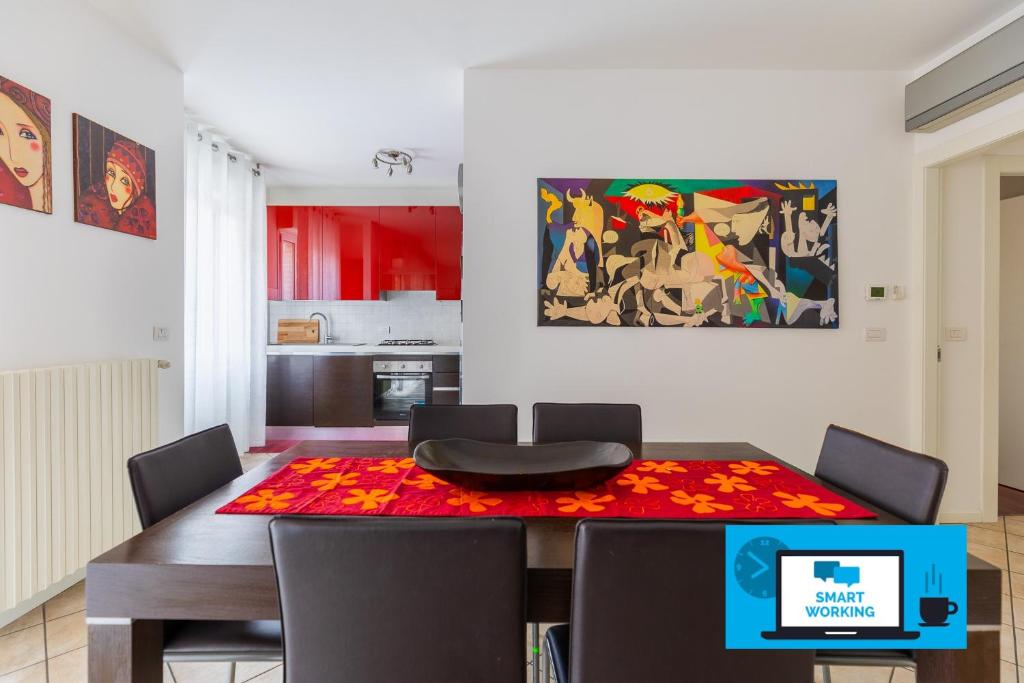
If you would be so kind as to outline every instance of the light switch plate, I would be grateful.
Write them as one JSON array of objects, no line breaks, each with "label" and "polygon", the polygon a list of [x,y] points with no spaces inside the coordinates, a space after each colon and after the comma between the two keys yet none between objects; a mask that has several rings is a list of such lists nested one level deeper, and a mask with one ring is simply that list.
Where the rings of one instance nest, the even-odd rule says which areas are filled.
[{"label": "light switch plate", "polygon": [[153,341],[169,341],[169,330],[167,327],[155,326],[153,328]]},{"label": "light switch plate", "polygon": [[869,327],[864,329],[864,340],[870,342],[882,342],[886,341],[886,328],[878,327]]},{"label": "light switch plate", "polygon": [[966,341],[967,337],[967,327],[945,327],[945,337],[946,341]]}]

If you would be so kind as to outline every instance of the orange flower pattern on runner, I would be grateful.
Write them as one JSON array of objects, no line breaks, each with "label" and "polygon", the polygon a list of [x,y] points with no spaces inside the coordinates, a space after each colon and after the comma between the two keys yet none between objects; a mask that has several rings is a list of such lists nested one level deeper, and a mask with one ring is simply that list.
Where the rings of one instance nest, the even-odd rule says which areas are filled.
[{"label": "orange flower pattern on runner", "polygon": [[671,492],[671,501],[677,504],[685,506],[692,506],[693,512],[700,514],[709,514],[718,511],[725,511],[732,510],[733,506],[727,504],[711,502],[716,499],[708,494],[696,494],[692,496],[684,491],[678,490]]},{"label": "orange flower pattern on runner", "polygon": [[765,463],[759,463],[754,461],[744,460],[737,463],[730,463],[729,467],[734,473],[739,475],[750,474],[755,474],[763,476],[769,475],[780,469],[777,466]]},{"label": "orange flower pattern on runner", "polygon": [[492,497],[484,497],[488,495],[483,492],[466,490],[458,488],[452,490],[453,497],[445,501],[450,505],[458,507],[466,505],[471,512],[483,512],[487,510],[489,506],[493,507],[501,503],[501,499]]},{"label": "orange flower pattern on runner", "polygon": [[756,487],[749,485],[746,479],[738,476],[730,476],[723,473],[716,473],[705,479],[703,482],[718,486],[718,491],[724,493],[732,493],[736,491],[753,491]]},{"label": "orange flower pattern on runner", "polygon": [[402,485],[412,486],[421,490],[434,490],[440,485],[445,485],[448,483],[441,479],[428,473],[418,475],[415,479],[407,479],[402,481]]},{"label": "orange flower pattern on runner", "polygon": [[773,495],[783,500],[783,505],[790,508],[795,509],[807,508],[822,516],[833,517],[839,512],[845,509],[845,505],[837,503],[826,503],[821,501],[819,497],[809,494],[791,494],[783,492],[774,492]]},{"label": "orange flower pattern on runner", "polygon": [[592,492],[586,491],[576,491],[572,497],[558,497],[555,502],[561,505],[558,509],[563,512],[571,513],[581,510],[589,512],[599,512],[605,509],[604,503],[615,500],[615,496],[610,494],[602,496]]},{"label": "orange flower pattern on runner", "polygon": [[622,479],[618,479],[616,483],[623,486],[631,486],[632,493],[641,494],[646,494],[652,491],[667,490],[668,486],[661,484],[657,478],[650,476],[642,476],[632,473],[624,475]]},{"label": "orange flower pattern on runner", "polygon": [[674,473],[684,473],[688,470],[676,461],[643,461],[636,468],[638,472],[651,472],[665,474]]},{"label": "orange flower pattern on runner", "polygon": [[335,466],[340,460],[340,458],[315,458],[303,462],[291,464],[291,468],[304,475],[307,475],[319,470],[328,470]]},{"label": "orange flower pattern on runner", "polygon": [[367,491],[360,489],[349,489],[348,496],[342,500],[343,504],[348,505],[361,504],[361,509],[365,511],[378,509],[382,504],[396,499],[400,496],[382,489],[374,489]]},{"label": "orange flower pattern on runner", "polygon": [[314,480],[311,485],[321,491],[330,491],[340,486],[351,486],[356,483],[360,475],[358,472],[351,472],[345,473],[331,472],[323,475],[321,479]]},{"label": "orange flower pattern on runner", "polygon": [[394,474],[399,473],[401,469],[410,469],[414,466],[415,462],[413,458],[405,458],[401,459],[384,459],[380,461],[380,465],[366,467],[368,471],[374,471],[386,474]]},{"label": "orange flower pattern on runner", "polygon": [[736,520],[749,519],[854,519],[875,517],[872,512],[796,472],[782,462],[753,457],[747,460],[672,460],[670,451],[658,451],[663,460],[649,461],[635,460],[613,477],[588,489],[487,491],[468,490],[416,466],[413,459],[394,449],[381,454],[388,457],[301,457],[282,463],[279,469],[218,509],[218,513],[238,514],[347,515],[430,517],[510,516],[521,517],[603,517]]},{"label": "orange flower pattern on runner", "polygon": [[253,494],[244,495],[234,502],[245,506],[245,510],[252,512],[262,511],[266,509],[277,510],[283,510],[289,507],[288,501],[295,497],[295,494],[291,492],[284,492],[276,495],[273,489],[262,489]]}]

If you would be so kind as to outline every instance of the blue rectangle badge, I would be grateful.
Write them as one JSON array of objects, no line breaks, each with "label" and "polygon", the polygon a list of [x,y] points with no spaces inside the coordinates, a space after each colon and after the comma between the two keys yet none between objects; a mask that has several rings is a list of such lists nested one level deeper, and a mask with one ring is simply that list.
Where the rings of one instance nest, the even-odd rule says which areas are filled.
[{"label": "blue rectangle badge", "polygon": [[731,649],[962,649],[966,647],[966,526],[884,525],[790,525],[727,525],[726,530],[726,648]]}]

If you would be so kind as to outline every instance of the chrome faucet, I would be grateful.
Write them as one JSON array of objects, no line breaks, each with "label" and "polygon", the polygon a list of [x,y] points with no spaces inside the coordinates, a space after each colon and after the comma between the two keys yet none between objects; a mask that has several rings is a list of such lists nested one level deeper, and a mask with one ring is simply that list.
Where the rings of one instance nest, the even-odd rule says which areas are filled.
[{"label": "chrome faucet", "polygon": [[319,316],[323,318],[324,324],[323,326],[324,330],[322,338],[318,337],[318,343],[330,344],[333,340],[330,331],[330,322],[327,316],[320,312],[315,312],[308,318],[311,322],[315,317]]}]

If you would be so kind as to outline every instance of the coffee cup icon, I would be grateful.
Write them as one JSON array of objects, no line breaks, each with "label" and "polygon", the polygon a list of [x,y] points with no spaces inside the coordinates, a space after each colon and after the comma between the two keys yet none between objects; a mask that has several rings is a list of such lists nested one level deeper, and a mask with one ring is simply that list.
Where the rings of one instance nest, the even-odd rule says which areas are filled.
[{"label": "coffee cup icon", "polygon": [[948,617],[958,613],[958,604],[945,597],[920,597],[920,614],[922,621],[921,626],[927,626],[938,627],[947,625],[946,621]]}]

